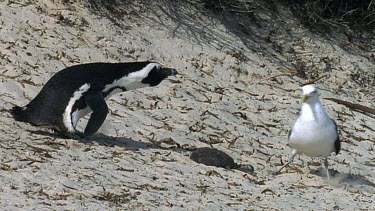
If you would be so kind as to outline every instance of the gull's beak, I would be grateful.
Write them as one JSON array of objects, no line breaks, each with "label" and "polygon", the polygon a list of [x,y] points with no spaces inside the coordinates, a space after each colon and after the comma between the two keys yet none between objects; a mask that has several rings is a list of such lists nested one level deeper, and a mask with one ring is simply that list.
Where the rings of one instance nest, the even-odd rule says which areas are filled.
[{"label": "gull's beak", "polygon": [[310,97],[307,95],[303,95],[301,99],[302,99],[302,102],[304,102]]}]

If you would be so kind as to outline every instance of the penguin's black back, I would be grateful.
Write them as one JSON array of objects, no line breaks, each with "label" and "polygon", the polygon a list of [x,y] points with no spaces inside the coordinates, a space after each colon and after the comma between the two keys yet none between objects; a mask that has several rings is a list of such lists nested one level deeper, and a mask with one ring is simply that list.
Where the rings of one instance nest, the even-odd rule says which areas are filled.
[{"label": "penguin's black back", "polygon": [[[28,122],[35,125],[58,126],[62,130],[62,116],[74,92],[76,91],[85,84],[89,84],[91,90],[103,90],[106,85],[133,72],[138,71],[151,62],[146,61],[144,62],[122,63],[92,63],[76,65],[63,69],[52,76],[39,93],[25,108],[15,106],[11,111],[11,112],[16,120],[21,121]],[[85,102],[82,99],[81,104]]]}]

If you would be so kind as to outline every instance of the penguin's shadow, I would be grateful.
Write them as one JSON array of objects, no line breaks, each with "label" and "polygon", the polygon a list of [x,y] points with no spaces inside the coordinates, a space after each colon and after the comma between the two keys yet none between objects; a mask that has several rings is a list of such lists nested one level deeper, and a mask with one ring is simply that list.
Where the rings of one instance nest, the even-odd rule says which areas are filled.
[{"label": "penguin's shadow", "polygon": [[122,137],[114,137],[103,134],[98,133],[93,135],[88,138],[80,138],[78,135],[73,137],[68,137],[55,132],[52,132],[43,130],[39,130],[33,131],[34,130],[29,130],[27,131],[31,133],[37,135],[50,136],[48,137],[63,139],[71,139],[76,140],[82,143],[88,144],[92,144],[94,142],[100,145],[105,146],[109,146],[111,147],[116,146],[121,147],[132,150],[146,149],[155,148],[159,149],[160,147],[152,143],[148,143],[144,142],[136,141],[130,138]]},{"label": "penguin's shadow", "polygon": [[136,150],[141,149],[159,148],[158,146],[152,143],[151,143],[136,141],[130,138],[122,137],[114,137],[103,134],[96,134],[91,136],[91,137],[87,139],[83,139],[79,140],[80,142],[85,143],[90,143],[95,142],[99,144],[100,145],[113,147],[114,146],[122,147],[128,149]]},{"label": "penguin's shadow", "polygon": [[[329,183],[334,186],[341,187],[344,185],[346,187],[361,189],[368,189],[370,188],[375,194],[375,183],[372,182],[368,180],[364,177],[360,175],[355,175],[348,173],[341,173],[335,170],[331,169],[329,170],[331,177]],[[309,173],[324,177],[326,177],[325,170],[322,168],[315,170],[313,170]]]}]

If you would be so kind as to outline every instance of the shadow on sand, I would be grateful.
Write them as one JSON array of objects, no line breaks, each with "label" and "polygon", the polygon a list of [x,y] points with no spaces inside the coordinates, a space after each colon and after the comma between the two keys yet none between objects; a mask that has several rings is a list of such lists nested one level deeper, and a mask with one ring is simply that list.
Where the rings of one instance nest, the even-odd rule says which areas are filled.
[{"label": "shadow on sand", "polygon": [[33,131],[34,130],[29,130],[27,131],[31,133],[37,135],[49,136],[55,139],[57,138],[62,139],[73,139],[85,144],[90,144],[94,142],[98,144],[103,146],[107,146],[111,147],[116,146],[121,147],[132,150],[147,149],[153,148],[156,149],[163,149],[163,148],[156,145],[156,144],[137,141],[134,140],[130,138],[122,137],[115,137],[109,136],[102,134],[95,134],[91,136],[88,138],[82,138],[82,136],[78,135],[73,135],[72,137],[68,137],[55,132],[52,132],[43,130],[39,130]]},{"label": "shadow on sand", "polygon": [[[356,190],[364,191],[370,193],[375,193],[375,184],[364,177],[360,175],[354,175],[350,173],[341,173],[335,170],[330,169],[331,180],[328,183],[333,186],[338,187],[344,187],[349,189]],[[309,173],[316,175],[324,177],[326,177],[325,169],[321,168],[320,169],[312,171]]]},{"label": "shadow on sand", "polygon": [[[216,5],[207,4],[203,1],[174,1],[170,0],[158,1],[139,1],[135,4],[128,0],[119,1],[117,0],[89,0],[87,5],[91,12],[104,17],[110,20],[116,25],[120,27],[131,27],[131,20],[138,18],[163,28],[167,30],[172,38],[176,37],[184,39],[197,44],[203,47],[208,45],[220,49],[227,50],[228,53],[235,53],[237,58],[244,61],[249,59],[240,51],[245,50],[236,43],[240,42],[250,50],[263,55],[267,55],[286,66],[290,66],[290,63],[281,59],[277,56],[283,49],[275,44],[272,39],[282,27],[274,21],[265,21],[256,14],[262,12],[270,16],[270,20],[277,20],[281,19],[277,5],[273,1],[265,3],[255,1],[250,4],[243,2],[238,5],[240,11],[222,8],[216,11]],[[230,38],[224,34],[232,34],[235,38]],[[286,41],[293,36],[285,36]],[[221,24],[224,28],[217,26]],[[219,30],[224,33],[218,33]],[[290,33],[289,30],[284,33]]]}]

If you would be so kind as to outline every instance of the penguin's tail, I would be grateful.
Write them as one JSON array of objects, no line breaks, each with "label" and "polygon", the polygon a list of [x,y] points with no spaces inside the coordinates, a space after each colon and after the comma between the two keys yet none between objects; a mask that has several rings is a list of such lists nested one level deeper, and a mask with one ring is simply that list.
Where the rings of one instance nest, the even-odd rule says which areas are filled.
[{"label": "penguin's tail", "polygon": [[27,114],[26,107],[24,107],[14,106],[10,111],[10,112],[15,120],[23,122],[29,122],[29,119]]}]

